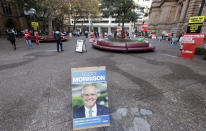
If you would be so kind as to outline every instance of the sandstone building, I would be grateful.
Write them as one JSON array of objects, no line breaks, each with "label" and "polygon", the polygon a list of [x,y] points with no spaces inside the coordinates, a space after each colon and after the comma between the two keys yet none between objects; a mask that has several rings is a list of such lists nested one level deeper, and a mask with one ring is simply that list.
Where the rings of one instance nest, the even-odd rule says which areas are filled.
[{"label": "sandstone building", "polygon": [[0,36],[5,36],[6,34],[6,30],[9,28],[15,28],[15,30],[22,30],[28,27],[28,24],[22,8],[18,8],[20,7],[12,1],[14,0],[0,0]]},{"label": "sandstone building", "polygon": [[[161,34],[163,31],[169,33],[173,33],[186,32],[188,23],[189,17],[194,16],[198,16],[199,11],[202,0],[153,0],[151,8],[149,23],[149,31],[155,30],[157,34]],[[202,16],[206,16],[206,5],[205,5],[202,12]],[[204,24],[202,28],[202,31],[206,31],[206,22],[204,22]]]}]

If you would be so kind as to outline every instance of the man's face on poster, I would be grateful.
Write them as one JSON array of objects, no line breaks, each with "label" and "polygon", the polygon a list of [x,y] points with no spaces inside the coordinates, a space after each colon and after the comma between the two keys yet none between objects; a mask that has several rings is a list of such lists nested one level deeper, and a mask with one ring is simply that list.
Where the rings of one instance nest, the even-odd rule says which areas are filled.
[{"label": "man's face on poster", "polygon": [[83,88],[82,92],[82,96],[85,106],[90,109],[91,108],[96,104],[97,97],[97,93],[96,88],[95,86],[90,85],[88,86]]}]

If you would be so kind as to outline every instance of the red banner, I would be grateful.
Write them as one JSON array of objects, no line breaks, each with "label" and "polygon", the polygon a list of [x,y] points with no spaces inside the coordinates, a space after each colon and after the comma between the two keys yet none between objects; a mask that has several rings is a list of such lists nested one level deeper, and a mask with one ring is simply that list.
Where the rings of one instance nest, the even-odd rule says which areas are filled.
[{"label": "red banner", "polygon": [[183,43],[183,48],[180,55],[181,58],[191,59],[192,60],[194,56],[195,48],[196,50],[196,45],[195,44],[191,44],[187,43],[188,44]]},{"label": "red banner", "polygon": [[148,24],[137,24],[137,31],[148,31]]},{"label": "red banner", "polygon": [[198,34],[200,33],[196,34],[184,34],[183,41],[182,43],[186,43],[187,45],[187,43],[196,44],[203,45],[204,43],[204,34]]}]

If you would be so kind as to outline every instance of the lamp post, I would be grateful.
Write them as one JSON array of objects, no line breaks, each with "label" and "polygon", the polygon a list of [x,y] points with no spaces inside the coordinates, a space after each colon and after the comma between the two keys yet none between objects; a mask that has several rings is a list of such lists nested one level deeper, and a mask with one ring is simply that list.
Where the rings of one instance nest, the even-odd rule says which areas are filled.
[{"label": "lamp post", "polygon": [[205,0],[202,0],[200,8],[198,15],[199,16],[201,16],[202,12],[205,2]]},{"label": "lamp post", "polygon": [[[27,18],[30,20],[27,20],[31,22],[29,23],[27,24],[30,25],[32,21],[32,16],[34,21],[35,19],[36,10],[33,8],[28,9],[30,10],[24,10],[24,15],[28,17]],[[25,8],[27,5],[28,4],[25,4]]]},{"label": "lamp post", "polygon": [[28,13],[32,18],[33,16],[33,20],[35,20],[35,18],[36,10],[34,8],[30,8],[30,11],[29,9]]}]

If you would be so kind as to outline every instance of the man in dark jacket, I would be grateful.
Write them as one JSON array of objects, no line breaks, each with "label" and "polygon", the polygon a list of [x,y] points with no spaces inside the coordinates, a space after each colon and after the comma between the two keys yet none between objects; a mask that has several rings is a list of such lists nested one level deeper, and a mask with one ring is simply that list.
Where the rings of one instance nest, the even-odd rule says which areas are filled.
[{"label": "man in dark jacket", "polygon": [[8,39],[11,43],[13,47],[14,50],[16,50],[16,42],[15,44],[16,38],[15,33],[13,29],[9,29],[8,32]]},{"label": "man in dark jacket", "polygon": [[107,107],[97,104],[96,105],[97,95],[98,97],[97,93],[97,90],[95,86],[91,84],[89,84],[85,85],[82,89],[82,98],[84,102],[84,106],[83,106],[79,108],[74,110],[73,114],[73,118],[83,118],[87,117],[86,118],[98,116],[103,115],[108,115],[109,113],[109,109]]},{"label": "man in dark jacket", "polygon": [[57,29],[54,34],[54,37],[56,41],[57,45],[57,52],[59,52],[59,45],[62,52],[63,50],[64,52],[63,48],[62,39],[61,41],[62,34],[59,29]]}]

